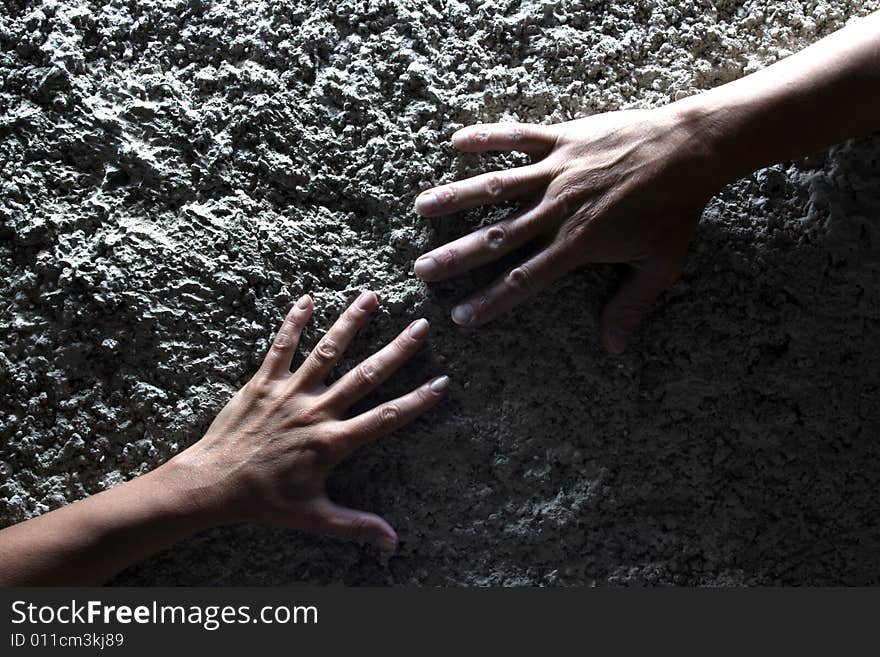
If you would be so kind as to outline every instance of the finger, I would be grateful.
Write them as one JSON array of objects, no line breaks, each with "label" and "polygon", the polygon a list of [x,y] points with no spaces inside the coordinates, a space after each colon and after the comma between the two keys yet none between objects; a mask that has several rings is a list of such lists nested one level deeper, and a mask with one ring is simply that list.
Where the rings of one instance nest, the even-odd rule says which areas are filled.
[{"label": "finger", "polygon": [[324,394],[331,399],[331,403],[337,408],[344,410],[366,395],[387,379],[419,350],[428,334],[430,328],[427,319],[419,319],[412,323],[389,344],[345,375]]},{"label": "finger", "polygon": [[459,129],[452,137],[452,143],[455,148],[464,152],[507,151],[517,151],[524,152],[534,157],[542,157],[552,149],[556,141],[556,131],[552,126],[518,123],[495,123],[493,124],[478,124]]},{"label": "finger", "polygon": [[443,280],[460,274],[495,260],[520,247],[537,236],[547,225],[547,220],[553,220],[546,206],[539,204],[515,216],[492,225],[485,227],[423,255],[417,259],[414,268],[416,275],[423,280],[429,282]]},{"label": "finger", "polygon": [[620,354],[625,350],[631,335],[638,325],[653,311],[657,298],[676,281],[678,274],[657,274],[642,268],[632,268],[624,277],[615,295],[604,308],[600,322],[600,339],[603,346],[608,352],[615,355]]},{"label": "finger", "polygon": [[319,502],[316,511],[318,518],[313,527],[314,531],[339,537],[344,539],[370,543],[382,550],[388,552],[394,552],[398,544],[398,536],[392,527],[383,519],[375,514],[343,507],[326,498]]},{"label": "finger", "polygon": [[479,206],[484,204],[501,202],[528,195],[536,192],[547,184],[548,174],[546,167],[537,164],[484,174],[427,190],[417,197],[415,205],[416,211],[421,215],[427,217],[439,216]]},{"label": "finger", "polygon": [[377,307],[378,301],[376,295],[370,291],[365,291],[348,307],[312,351],[293,377],[295,385],[305,387],[314,387],[324,380],[348,346],[351,340],[360,328],[365,324],[373,310]]},{"label": "finger", "polygon": [[289,374],[293,356],[297,348],[302,331],[312,313],[313,307],[312,298],[308,295],[303,295],[288,312],[272,344],[261,365],[260,372],[269,378],[282,378]]},{"label": "finger", "polygon": [[335,445],[339,451],[340,457],[344,458],[363,445],[374,441],[382,436],[411,422],[423,413],[437,404],[447,391],[449,384],[449,376],[440,376],[401,397],[385,403],[356,417],[338,423],[338,437]]},{"label": "finger", "polygon": [[454,307],[451,314],[453,322],[462,326],[477,326],[487,323],[542,290],[567,271],[569,267],[560,247],[552,244],[530,259],[511,270],[482,291]]}]

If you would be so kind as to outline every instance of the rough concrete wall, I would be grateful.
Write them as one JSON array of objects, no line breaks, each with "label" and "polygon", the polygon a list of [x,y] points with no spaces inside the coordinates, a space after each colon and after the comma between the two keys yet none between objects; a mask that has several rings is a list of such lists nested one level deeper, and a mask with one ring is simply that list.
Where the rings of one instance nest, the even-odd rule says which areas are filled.
[{"label": "rough concrete wall", "polygon": [[345,368],[380,346],[413,316],[426,315],[435,327],[431,347],[381,392],[390,397],[444,370],[454,379],[450,398],[438,411],[353,458],[333,483],[337,499],[384,514],[402,535],[401,551],[387,561],[370,548],[279,530],[240,526],[208,532],[122,574],[124,584],[348,584],[866,583],[880,580],[880,447],[876,442],[880,413],[880,233],[880,139],[867,139],[761,172],[725,189],[707,209],[682,280],[624,358],[607,358],[596,345],[596,317],[616,278],[613,268],[591,268],[566,278],[540,299],[483,330],[460,330],[447,319],[450,303],[497,273],[492,267],[451,283],[426,287],[410,274],[415,255],[502,213],[483,209],[433,223],[415,217],[411,203],[419,190],[510,162],[498,157],[457,156],[447,144],[451,131],[470,122],[515,119],[549,123],[620,107],[652,107],[753,71],[878,7],[878,1],[508,1],[492,2],[141,0],[103,2],[6,0],[0,21],[0,525],[21,521],[147,471],[198,438],[216,411],[254,370],[289,302],[311,291],[319,309],[307,348],[358,289],[376,289],[383,309],[353,347]]}]

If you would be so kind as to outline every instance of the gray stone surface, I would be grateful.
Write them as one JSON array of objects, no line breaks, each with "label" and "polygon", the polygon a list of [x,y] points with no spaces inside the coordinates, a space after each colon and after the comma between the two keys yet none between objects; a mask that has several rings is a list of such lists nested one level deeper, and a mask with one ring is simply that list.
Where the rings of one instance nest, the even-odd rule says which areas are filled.
[{"label": "gray stone surface", "polygon": [[359,290],[371,286],[383,307],[351,352],[346,368],[381,345],[416,314],[432,319],[432,347],[381,391],[386,398],[444,370],[454,379],[448,402],[415,425],[362,452],[342,469],[332,486],[337,499],[383,514],[401,534],[401,550],[389,561],[368,547],[253,526],[209,531],[126,572],[115,581],[126,584],[615,584],[876,583],[880,577],[880,357],[880,139],[866,139],[760,172],[725,189],[707,208],[683,278],[624,358],[605,357],[596,343],[597,314],[615,282],[614,268],[591,268],[566,278],[536,301],[483,330],[458,330],[448,319],[450,303],[493,276],[493,267],[451,283],[427,287],[411,275],[412,260],[425,249],[499,215],[487,209],[428,223],[411,210],[417,191],[510,161],[454,154],[447,139],[461,125],[484,120],[558,121],[621,107],[649,107],[734,79],[792,52],[878,6],[877,1],[598,1],[472,2],[115,0],[110,2],[5,0],[0,18],[0,526],[44,512],[151,469],[199,437],[213,415],[255,369],[284,310],[302,291],[314,294],[319,310],[306,347]]}]

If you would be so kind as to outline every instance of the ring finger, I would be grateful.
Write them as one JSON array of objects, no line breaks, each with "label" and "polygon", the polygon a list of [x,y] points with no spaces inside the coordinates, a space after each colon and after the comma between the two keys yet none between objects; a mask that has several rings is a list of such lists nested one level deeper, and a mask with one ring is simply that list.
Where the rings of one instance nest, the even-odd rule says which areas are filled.
[{"label": "ring finger", "polygon": [[325,394],[333,405],[342,410],[347,410],[350,406],[373,390],[387,379],[420,349],[428,334],[430,328],[427,319],[420,319],[413,322],[390,343],[349,372],[332,385]]}]

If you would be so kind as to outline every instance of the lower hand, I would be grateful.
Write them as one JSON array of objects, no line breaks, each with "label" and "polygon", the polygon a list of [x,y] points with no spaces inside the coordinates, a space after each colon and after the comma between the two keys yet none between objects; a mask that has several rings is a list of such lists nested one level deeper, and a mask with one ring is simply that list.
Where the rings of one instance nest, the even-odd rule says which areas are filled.
[{"label": "lower hand", "polygon": [[427,320],[414,321],[391,343],[328,387],[324,380],[379,302],[373,292],[365,292],[345,311],[295,373],[289,370],[300,336],[314,308],[310,297],[303,296],[287,315],[259,371],[218,414],[204,438],[171,461],[191,472],[192,492],[205,512],[215,516],[212,523],[255,522],[367,541],[387,551],[394,551],[399,539],[387,521],[374,514],[343,507],[328,499],[325,482],[332,469],[353,451],[410,422],[437,403],[448,387],[448,376],[437,377],[408,394],[347,420],[347,409],[379,385],[421,348],[429,331]]},{"label": "lower hand", "polygon": [[452,135],[453,147],[466,152],[521,150],[532,157],[531,165],[485,174],[425,191],[416,199],[416,210],[423,216],[434,217],[489,203],[521,199],[526,207],[503,221],[478,230],[421,256],[415,263],[415,273],[426,282],[450,278],[490,262],[532,241],[538,245],[532,256],[453,309],[451,318],[460,325],[479,326],[536,294],[571,269],[590,263],[625,263],[629,268],[618,290],[603,311],[600,330],[601,343],[610,353],[622,353],[633,330],[650,313],[658,296],[676,281],[704,205],[721,184],[707,164],[706,147],[671,106],[662,109],[612,112],[551,126],[526,124],[486,124],[466,127]]}]

